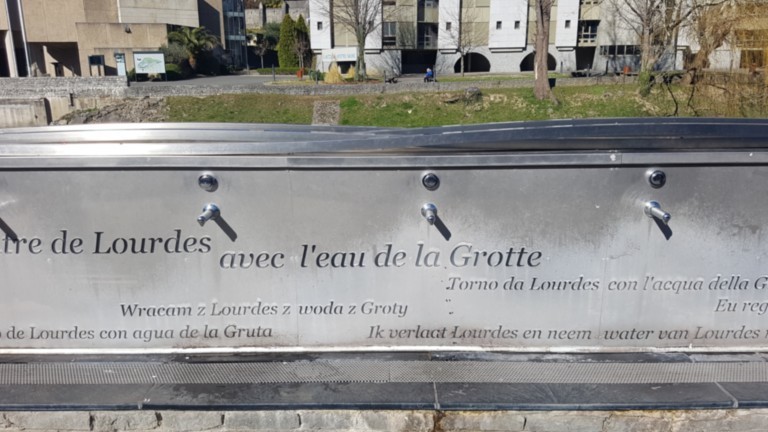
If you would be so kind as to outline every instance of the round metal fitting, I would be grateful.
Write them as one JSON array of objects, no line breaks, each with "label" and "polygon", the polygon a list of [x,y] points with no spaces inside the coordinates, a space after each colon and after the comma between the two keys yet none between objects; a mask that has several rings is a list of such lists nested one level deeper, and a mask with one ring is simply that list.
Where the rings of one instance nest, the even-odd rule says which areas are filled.
[{"label": "round metal fitting", "polygon": [[199,186],[204,190],[210,192],[214,192],[218,187],[218,180],[213,174],[209,173],[205,173],[200,176],[198,181]]},{"label": "round metal fitting", "polygon": [[653,170],[648,172],[648,181],[650,185],[654,188],[660,188],[664,186],[667,180],[665,172],[660,170]]},{"label": "round metal fitting", "polygon": [[424,187],[428,190],[433,191],[439,188],[440,184],[440,178],[435,174],[430,172],[426,174],[422,177],[422,183]]}]

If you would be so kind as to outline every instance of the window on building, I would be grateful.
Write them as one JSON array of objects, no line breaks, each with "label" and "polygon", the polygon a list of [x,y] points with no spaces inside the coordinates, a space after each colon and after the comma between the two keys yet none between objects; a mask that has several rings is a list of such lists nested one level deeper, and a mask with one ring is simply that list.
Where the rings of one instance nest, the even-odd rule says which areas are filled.
[{"label": "window on building", "polygon": [[385,6],[396,6],[396,0],[383,0],[382,4]]},{"label": "window on building", "polygon": [[761,50],[743,49],[740,56],[739,63],[739,67],[743,69],[754,70],[754,69],[763,67],[765,64],[765,53]]},{"label": "window on building", "polygon": [[382,32],[383,40],[382,42],[383,46],[397,46],[397,22],[382,22]]},{"label": "window on building", "polygon": [[519,30],[520,28],[520,21],[515,21],[514,24],[514,29]]},{"label": "window on building", "polygon": [[446,22],[446,27],[444,28],[448,31],[450,31],[452,27],[452,22]]},{"label": "window on building", "polygon": [[497,30],[501,30],[502,28],[502,21],[497,21],[496,24],[496,28]]},{"label": "window on building", "polygon": [[322,21],[318,21],[317,24],[317,30],[323,30],[323,23]]},{"label": "window on building", "polygon": [[612,45],[608,46],[602,45],[604,46],[600,46],[600,56],[635,56],[640,54],[640,47],[636,45]]},{"label": "window on building", "polygon": [[[436,43],[438,30],[438,24],[430,23],[417,23],[417,49],[436,49],[437,47]],[[403,42],[401,40],[401,45]]]},{"label": "window on building", "polygon": [[571,27],[571,20],[565,20],[565,28],[568,29]]},{"label": "window on building", "polygon": [[432,8],[437,6],[438,2],[438,0],[425,0],[424,3],[424,7]]},{"label": "window on building", "polygon": [[579,21],[578,38],[579,43],[596,43],[597,37],[599,22],[598,20],[586,20],[584,21]]}]

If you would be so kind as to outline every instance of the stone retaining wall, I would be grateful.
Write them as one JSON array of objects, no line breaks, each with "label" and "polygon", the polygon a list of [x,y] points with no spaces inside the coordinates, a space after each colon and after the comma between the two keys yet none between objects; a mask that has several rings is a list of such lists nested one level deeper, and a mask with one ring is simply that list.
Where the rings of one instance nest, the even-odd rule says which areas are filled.
[{"label": "stone retaining wall", "polygon": [[[225,94],[245,94],[249,93],[264,94],[308,95],[349,95],[366,94],[461,91],[470,87],[477,87],[482,89],[531,87],[533,83],[529,80],[498,80],[426,83],[418,82],[402,82],[395,84],[325,85],[304,84],[292,85],[256,84],[225,86],[195,85],[185,84],[148,86],[144,85],[135,85],[129,86],[123,77],[100,77],[94,78],[76,77],[64,78],[0,78],[0,99],[36,98],[108,98],[186,96],[201,96]],[[560,78],[555,81],[557,86],[592,85],[603,83],[619,83],[623,79],[615,77],[594,77],[592,78]]]},{"label": "stone retaining wall", "polygon": [[27,78],[0,78],[0,98],[43,98],[64,97],[69,98],[71,94],[75,97],[125,97],[128,87],[125,77],[109,76],[111,77],[49,77]]},{"label": "stone retaining wall", "polygon": [[749,410],[653,411],[544,411],[540,412],[522,411],[343,411],[191,411],[6,412],[0,414],[0,431],[157,431],[278,431],[367,431],[440,432],[457,431],[571,432],[692,432],[697,431],[762,432],[768,429],[768,409]]},{"label": "stone retaining wall", "polygon": [[[508,88],[524,88],[533,86],[532,80],[500,80],[426,83],[418,82],[400,82],[396,84],[319,85],[309,84],[292,85],[278,84],[261,84],[241,85],[224,87],[203,85],[197,86],[184,85],[168,86],[132,86],[127,92],[127,96],[132,97],[204,96],[226,94],[273,94],[319,96],[413,93],[443,92],[462,91],[471,87],[483,89]],[[582,86],[599,84],[622,83],[621,78],[613,77],[593,77],[591,78],[561,78],[556,80],[556,86]]]}]

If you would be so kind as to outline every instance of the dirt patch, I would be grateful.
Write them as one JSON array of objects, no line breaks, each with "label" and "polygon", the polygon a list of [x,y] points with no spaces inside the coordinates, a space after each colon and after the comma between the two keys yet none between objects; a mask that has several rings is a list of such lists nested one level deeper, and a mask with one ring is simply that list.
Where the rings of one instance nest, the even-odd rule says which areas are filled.
[{"label": "dirt patch", "polygon": [[312,125],[338,125],[340,118],[340,104],[338,100],[334,101],[318,101],[314,102],[313,116],[312,121]]},{"label": "dirt patch", "polygon": [[154,123],[167,121],[168,115],[168,108],[164,98],[154,98],[147,97],[139,99],[127,99],[119,103],[107,106],[99,109],[75,111],[65,116],[54,123],[58,125],[77,124],[112,123]]}]

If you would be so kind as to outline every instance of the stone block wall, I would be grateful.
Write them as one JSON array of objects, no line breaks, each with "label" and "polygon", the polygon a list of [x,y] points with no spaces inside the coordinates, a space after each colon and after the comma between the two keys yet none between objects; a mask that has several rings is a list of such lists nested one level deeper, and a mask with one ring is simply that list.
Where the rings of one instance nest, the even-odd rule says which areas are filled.
[{"label": "stone block wall", "polygon": [[124,97],[128,88],[128,84],[125,77],[109,76],[107,77],[49,77],[27,78],[0,78],[0,98],[34,98],[67,97],[71,94],[75,97]]},{"label": "stone block wall", "polygon": [[391,431],[412,432],[466,432],[470,431],[487,432],[687,432],[703,431],[764,432],[768,423],[768,409],[740,410],[590,411],[365,411],[342,410],[326,411],[316,410],[234,411],[100,411],[42,412],[0,412],[0,431],[7,432],[33,431],[38,432],[50,431],[95,432],[130,431],[180,432],[203,431],[223,432],[238,431],[308,432],[312,431],[365,432]]}]

